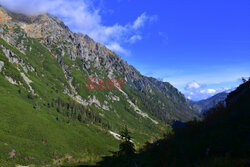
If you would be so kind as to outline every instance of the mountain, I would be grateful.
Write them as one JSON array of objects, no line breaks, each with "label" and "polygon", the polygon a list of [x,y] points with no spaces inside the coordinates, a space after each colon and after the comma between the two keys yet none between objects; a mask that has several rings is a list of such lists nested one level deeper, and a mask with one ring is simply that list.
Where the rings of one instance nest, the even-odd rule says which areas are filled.
[{"label": "mountain", "polygon": [[[0,6],[0,116],[0,164],[7,166],[36,164],[40,165],[57,164],[79,162],[90,164],[100,159],[102,155],[107,155],[118,148],[119,140],[119,130],[125,126],[132,132],[134,144],[137,148],[147,141],[156,140],[171,129],[169,125],[173,120],[188,121],[198,116],[186,99],[183,94],[167,82],[162,82],[150,77],[144,76],[115,53],[86,35],[71,32],[67,26],[59,18],[46,14],[35,16],[29,16],[12,12]],[[90,84],[95,86],[94,89],[89,89]],[[108,88],[113,85],[113,89]]]},{"label": "mountain", "polygon": [[173,133],[168,134],[163,138],[152,143],[148,143],[135,155],[128,157],[127,155],[106,157],[99,163],[98,167],[110,166],[115,167],[133,167],[137,166],[150,167],[188,167],[192,166],[197,167],[223,166],[228,167],[246,167],[250,165],[249,159],[250,145],[250,80],[249,80],[242,84],[235,90],[229,93],[225,101],[226,105],[220,103],[207,111],[204,115],[204,120],[195,120],[187,122],[184,124],[179,124],[173,128]]},{"label": "mountain", "polygon": [[220,102],[224,102],[227,97],[229,93],[229,91],[223,91],[225,92],[221,92],[207,99],[198,101],[191,101],[190,99],[189,103],[194,107],[194,109],[200,113],[202,113],[207,110],[208,110]]}]

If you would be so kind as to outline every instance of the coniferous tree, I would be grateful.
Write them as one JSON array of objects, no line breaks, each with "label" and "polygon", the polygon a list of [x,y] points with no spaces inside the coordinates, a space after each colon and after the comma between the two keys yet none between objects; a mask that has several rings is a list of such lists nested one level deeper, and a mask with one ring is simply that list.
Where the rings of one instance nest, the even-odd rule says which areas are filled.
[{"label": "coniferous tree", "polygon": [[80,121],[81,123],[82,119],[82,118],[80,114],[78,114],[78,121]]},{"label": "coniferous tree", "polygon": [[130,136],[130,132],[128,130],[126,126],[121,132],[121,136],[123,140],[123,141],[119,146],[120,150],[119,151],[119,155],[131,156],[132,155],[136,152],[135,151],[134,145],[131,139],[133,138]]}]

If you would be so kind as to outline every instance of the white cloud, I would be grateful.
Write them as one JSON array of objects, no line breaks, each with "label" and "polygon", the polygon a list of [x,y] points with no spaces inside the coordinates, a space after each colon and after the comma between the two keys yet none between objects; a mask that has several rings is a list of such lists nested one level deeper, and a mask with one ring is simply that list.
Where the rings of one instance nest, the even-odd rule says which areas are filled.
[{"label": "white cloud", "polygon": [[197,100],[206,99],[216,94],[216,93],[223,92],[221,91],[225,89],[221,89],[205,88],[208,86],[203,86],[205,85],[199,87],[199,89],[197,85],[196,84],[196,89],[188,90],[186,88],[186,91],[184,93],[188,99],[190,98],[194,100]]},{"label": "white cloud", "polygon": [[146,23],[150,23],[158,18],[155,16],[149,16],[145,13],[143,13],[135,19],[132,23],[128,23],[124,25],[121,25],[117,23],[111,26],[107,26],[102,23],[102,18],[100,14],[101,9],[96,8],[92,0],[74,0],[74,3],[70,0],[8,0],[0,0],[0,3],[10,9],[27,14],[33,15],[40,14],[46,12],[59,17],[75,32],[79,32],[87,34],[95,40],[107,46],[114,51],[124,54],[129,52],[123,47],[128,43],[134,43],[143,38],[139,35],[141,27],[142,28]]},{"label": "white cloud", "polygon": [[200,84],[194,81],[189,83],[188,83],[185,88],[185,89],[189,90],[190,89],[198,89],[202,86]]},{"label": "white cloud", "polygon": [[193,100],[199,100],[206,99],[220,92],[226,91],[229,89],[225,87],[217,87],[217,88],[210,85],[209,86],[205,84],[201,84],[197,82],[193,81],[188,83],[187,83],[183,91],[183,92],[189,100],[191,98]]},{"label": "white cloud", "polygon": [[203,94],[213,94],[217,92],[217,90],[213,89],[208,89],[204,90],[200,90],[200,93]]},{"label": "white cloud", "polygon": [[204,94],[206,91],[204,90],[200,90],[200,93]]},{"label": "white cloud", "polygon": [[121,53],[125,55],[129,55],[129,52],[121,47],[118,43],[112,43],[106,46],[111,50],[114,50]]},{"label": "white cloud", "polygon": [[135,43],[137,41],[142,39],[143,38],[139,35],[134,35],[130,37],[129,42],[131,43]]},{"label": "white cloud", "polygon": [[148,16],[146,15],[148,14],[144,13],[138,17],[134,22],[132,26],[133,29],[138,29],[144,26],[144,25],[147,21],[151,22],[157,20],[157,16]]},{"label": "white cloud", "polygon": [[217,92],[216,91],[215,89],[207,89],[207,93],[209,94],[213,94]]}]

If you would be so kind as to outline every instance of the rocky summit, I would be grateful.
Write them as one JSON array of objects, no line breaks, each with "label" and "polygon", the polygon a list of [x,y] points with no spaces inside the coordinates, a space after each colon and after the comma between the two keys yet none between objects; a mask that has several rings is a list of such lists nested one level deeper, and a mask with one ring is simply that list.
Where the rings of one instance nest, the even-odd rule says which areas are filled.
[{"label": "rocky summit", "polygon": [[[10,165],[17,164],[27,165],[34,164],[42,165],[81,162],[94,162],[99,160],[102,155],[107,155],[118,148],[120,129],[127,125],[133,136],[133,142],[137,148],[147,141],[155,141],[165,133],[171,130],[169,125],[173,120],[187,121],[199,117],[183,95],[168,82],[163,82],[153,78],[144,76],[115,53],[86,35],[79,33],[73,33],[59,18],[46,14],[35,16],[28,16],[10,11],[0,6],[0,111],[1,116],[0,131],[0,150],[4,150],[0,155],[0,164]],[[101,81],[109,79],[120,79],[124,80],[119,89],[87,89],[87,80],[90,76],[97,79],[91,83],[96,84]],[[8,155],[15,149],[15,154]]]}]

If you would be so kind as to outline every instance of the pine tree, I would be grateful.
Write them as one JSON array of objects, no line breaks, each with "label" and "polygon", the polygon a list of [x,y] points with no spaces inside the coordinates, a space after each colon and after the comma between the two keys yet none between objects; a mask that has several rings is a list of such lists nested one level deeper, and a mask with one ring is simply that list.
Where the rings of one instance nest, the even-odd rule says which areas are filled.
[{"label": "pine tree", "polygon": [[130,135],[130,133],[127,128],[126,126],[121,132],[121,136],[123,141],[119,146],[120,150],[119,151],[119,155],[131,156],[132,155],[136,152],[135,151],[134,145],[131,139],[132,139]]},{"label": "pine tree", "polygon": [[78,121],[80,121],[81,123],[82,119],[82,118],[80,114],[78,114]]}]

